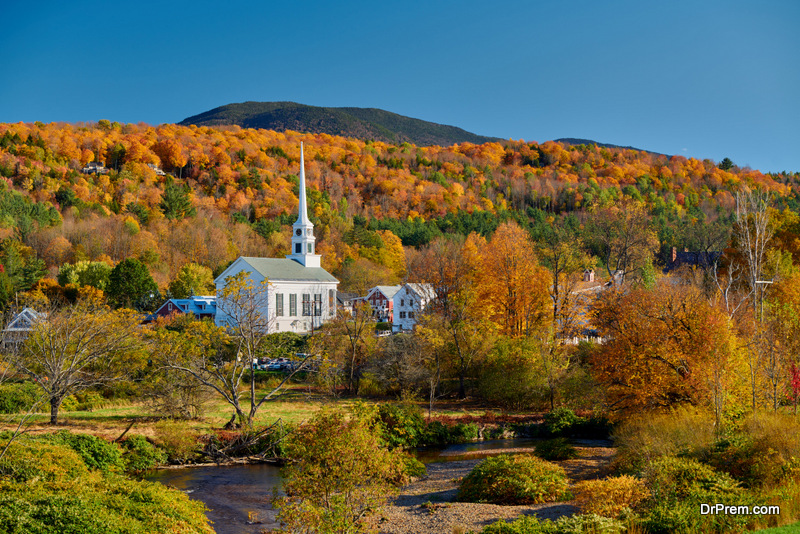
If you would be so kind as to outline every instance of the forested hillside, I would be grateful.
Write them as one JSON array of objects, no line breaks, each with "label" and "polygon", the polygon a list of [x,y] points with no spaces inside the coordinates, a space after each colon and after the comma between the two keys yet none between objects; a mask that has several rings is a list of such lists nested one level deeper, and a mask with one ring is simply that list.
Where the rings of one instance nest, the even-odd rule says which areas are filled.
[{"label": "forested hillside", "polygon": [[[491,235],[502,221],[513,220],[535,237],[564,218],[568,226],[582,232],[593,211],[626,198],[644,207],[657,234],[663,262],[672,246],[703,250],[707,227],[730,225],[735,193],[744,185],[774,192],[777,206],[797,210],[799,174],[765,175],[756,170],[675,156],[670,158],[636,150],[522,141],[419,147],[406,143],[397,145],[319,134],[315,135],[239,128],[127,125],[104,121],[94,124],[0,124],[0,235],[4,301],[48,273],[54,278],[62,264],[88,260],[114,264],[129,257],[143,261],[163,292],[185,264],[196,263],[218,272],[238,255],[280,256],[288,252],[289,228],[296,214],[300,141],[304,142],[310,209],[325,267],[343,279],[345,289],[350,279],[367,270],[391,284],[407,274],[403,247],[420,247],[442,233]],[[80,170],[91,162],[104,162],[108,174],[84,174]]]}]

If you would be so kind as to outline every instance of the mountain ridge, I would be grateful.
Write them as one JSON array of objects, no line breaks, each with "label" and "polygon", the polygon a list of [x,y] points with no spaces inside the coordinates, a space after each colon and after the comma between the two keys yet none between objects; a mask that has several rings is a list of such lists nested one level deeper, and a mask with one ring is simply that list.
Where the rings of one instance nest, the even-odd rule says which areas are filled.
[{"label": "mountain ridge", "polygon": [[280,131],[293,130],[305,133],[320,133],[380,141],[396,144],[408,142],[418,146],[440,145],[445,146],[467,142],[478,144],[502,140],[500,138],[478,135],[456,127],[413,118],[376,108],[310,106],[293,102],[249,102],[227,104],[187,118],[177,124],[182,125],[213,126],[236,125],[245,128],[257,128]]}]

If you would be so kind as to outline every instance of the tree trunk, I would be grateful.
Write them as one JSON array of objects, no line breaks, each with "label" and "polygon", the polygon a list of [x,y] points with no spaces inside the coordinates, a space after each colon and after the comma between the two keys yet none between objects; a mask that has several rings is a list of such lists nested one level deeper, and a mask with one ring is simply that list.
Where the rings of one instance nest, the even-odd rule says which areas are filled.
[{"label": "tree trunk", "polygon": [[50,397],[50,425],[58,425],[58,416],[60,405],[62,402],[62,397]]}]

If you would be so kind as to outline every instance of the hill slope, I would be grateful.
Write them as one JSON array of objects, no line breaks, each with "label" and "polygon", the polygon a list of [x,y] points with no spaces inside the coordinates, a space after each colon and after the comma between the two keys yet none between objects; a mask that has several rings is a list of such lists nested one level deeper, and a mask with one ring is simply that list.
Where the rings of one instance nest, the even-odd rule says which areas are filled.
[{"label": "hill slope", "polygon": [[443,146],[466,142],[479,144],[499,140],[495,138],[476,135],[459,128],[411,118],[379,109],[346,107],[342,108],[310,106],[291,102],[246,102],[222,106],[183,120],[179,125],[217,126],[234,124],[246,128],[260,128],[279,131],[291,130],[310,133],[321,133],[374,140],[397,144],[408,142],[420,146],[438,145]]}]

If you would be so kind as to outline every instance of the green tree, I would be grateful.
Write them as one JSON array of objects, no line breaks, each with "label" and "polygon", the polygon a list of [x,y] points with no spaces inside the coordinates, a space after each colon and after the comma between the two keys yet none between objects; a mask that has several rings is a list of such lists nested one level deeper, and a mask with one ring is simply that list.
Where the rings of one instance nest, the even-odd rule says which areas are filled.
[{"label": "green tree", "polygon": [[108,285],[106,293],[111,303],[118,307],[129,307],[140,311],[153,310],[160,300],[160,294],[157,286],[145,265],[135,258],[128,258],[117,264],[110,272]]},{"label": "green tree", "polygon": [[73,264],[64,264],[59,270],[57,277],[59,284],[63,286],[70,284],[81,286],[90,286],[104,291],[108,285],[110,273],[112,269],[107,263],[103,262],[80,261]]},{"label": "green tree", "polygon": [[176,298],[187,298],[192,295],[207,295],[214,294],[215,290],[213,275],[212,271],[208,268],[195,263],[190,263],[183,266],[179,271],[174,281],[170,283],[169,290],[172,296]]},{"label": "green tree", "polygon": [[192,205],[188,195],[189,191],[188,186],[182,186],[174,183],[171,177],[166,181],[161,203],[160,207],[166,218],[171,220],[182,219],[186,217],[192,217],[196,214],[196,210]]}]

